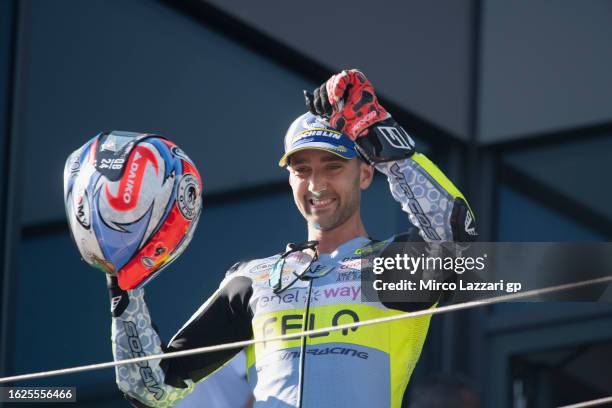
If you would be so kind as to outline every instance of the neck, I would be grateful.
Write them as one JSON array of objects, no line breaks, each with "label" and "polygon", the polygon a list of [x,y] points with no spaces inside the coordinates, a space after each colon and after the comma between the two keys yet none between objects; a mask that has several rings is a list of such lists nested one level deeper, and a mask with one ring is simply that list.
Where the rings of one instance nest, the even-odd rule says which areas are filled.
[{"label": "neck", "polygon": [[331,253],[339,246],[357,237],[368,237],[368,235],[363,224],[358,211],[357,211],[344,223],[330,230],[323,230],[315,228],[312,224],[308,224],[308,240],[317,240],[319,243],[317,247],[319,253]]}]

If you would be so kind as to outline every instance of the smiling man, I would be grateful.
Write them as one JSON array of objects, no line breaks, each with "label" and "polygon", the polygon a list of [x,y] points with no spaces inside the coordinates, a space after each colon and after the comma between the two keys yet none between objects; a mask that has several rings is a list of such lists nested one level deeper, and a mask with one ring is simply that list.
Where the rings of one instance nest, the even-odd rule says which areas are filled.
[{"label": "smiling man", "polygon": [[[357,157],[342,156],[325,150],[305,147],[295,152],[290,151],[285,156],[290,157],[289,174],[289,181],[292,188],[294,200],[298,209],[307,222],[309,240],[319,241],[318,250],[325,253],[331,252],[339,245],[357,236],[367,236],[359,211],[360,207],[361,190],[368,188],[373,178],[374,169]],[[289,131],[299,129],[300,123],[310,126],[322,126],[312,114],[305,114],[299,118]],[[319,132],[307,129],[301,133]]]},{"label": "smiling man", "polygon": [[[371,84],[360,71],[352,70],[336,74],[306,99],[310,111],[293,121],[285,137],[285,153],[279,164],[287,167],[294,200],[307,225],[307,242],[288,245],[284,252],[266,258],[237,263],[229,271],[220,286],[164,348],[152,325],[142,289],[123,291],[110,279],[111,298],[115,299],[113,314],[113,349],[116,360],[132,357],[135,349],[142,354],[162,353],[243,340],[256,339],[389,316],[434,305],[437,297],[426,303],[362,302],[359,259],[365,248],[382,252],[390,244],[411,241],[469,241],[475,238],[474,217],[461,193],[424,155],[415,152],[413,141],[379,104]],[[246,348],[249,379],[256,400],[254,407],[399,407],[422,348],[429,327],[429,315],[390,323],[322,333],[293,340],[263,342]],[[124,367],[117,369],[117,384],[135,406],[168,407],[189,393],[195,384],[227,362],[239,350],[227,350]],[[392,194],[408,215],[414,230],[377,242],[369,237],[360,215],[360,194],[370,186],[376,169],[387,176]]]}]

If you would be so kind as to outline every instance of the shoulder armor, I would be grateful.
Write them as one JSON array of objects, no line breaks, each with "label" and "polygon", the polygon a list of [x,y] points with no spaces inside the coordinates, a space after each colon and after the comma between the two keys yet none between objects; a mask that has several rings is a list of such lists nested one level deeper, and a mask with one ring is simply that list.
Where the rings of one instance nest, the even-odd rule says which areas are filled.
[{"label": "shoulder armor", "polygon": [[240,268],[248,263],[247,261],[237,261],[233,266],[229,268],[225,275],[225,277],[227,277],[232,274],[238,271]]}]

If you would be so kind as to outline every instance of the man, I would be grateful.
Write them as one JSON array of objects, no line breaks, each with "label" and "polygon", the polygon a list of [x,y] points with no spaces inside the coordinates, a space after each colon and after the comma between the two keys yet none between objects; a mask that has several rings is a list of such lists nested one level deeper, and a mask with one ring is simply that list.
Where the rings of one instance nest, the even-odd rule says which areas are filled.
[{"label": "man", "polygon": [[[233,265],[220,286],[164,348],[152,325],[141,289],[124,292],[110,279],[111,298],[121,299],[113,311],[113,352],[117,360],[139,355],[181,350],[242,340],[270,338],[277,335],[395,315],[415,307],[409,303],[361,302],[361,280],[354,264],[365,247],[375,242],[369,238],[360,216],[360,193],[370,185],[376,168],[387,176],[393,194],[418,230],[390,238],[370,248],[384,248],[391,243],[417,239],[423,241],[467,241],[474,238],[473,216],[460,192],[424,155],[415,152],[413,141],[379,104],[371,84],[360,71],[350,70],[333,76],[312,95],[306,95],[309,112],[294,121],[285,137],[285,153],[279,164],[287,167],[295,204],[307,223],[308,241],[302,244],[290,245],[284,253]],[[419,357],[429,324],[429,316],[379,325],[372,325],[304,337],[296,340],[264,342],[246,348],[249,381],[253,389],[256,407],[399,407],[413,369]],[[197,382],[216,370],[237,353],[236,349],[116,368],[118,386],[136,406],[169,407],[189,393]],[[433,299],[421,308],[433,305],[437,299]]]}]

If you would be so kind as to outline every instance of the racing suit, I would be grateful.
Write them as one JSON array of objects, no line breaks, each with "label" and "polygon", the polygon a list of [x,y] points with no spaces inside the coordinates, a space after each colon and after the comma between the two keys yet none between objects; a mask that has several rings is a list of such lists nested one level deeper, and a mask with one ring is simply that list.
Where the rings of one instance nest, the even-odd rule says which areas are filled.
[{"label": "racing suit", "polygon": [[[367,238],[357,237],[339,246],[331,254],[321,254],[309,270],[326,272],[303,276],[282,293],[274,293],[269,282],[271,270],[280,255],[238,263],[231,268],[217,290],[194,314],[165,346],[153,328],[142,288],[125,292],[116,287],[110,291],[113,299],[112,340],[114,358],[118,360],[134,357],[291,333],[399,314],[406,310],[414,310],[414,305],[360,302],[361,282],[358,268],[354,264],[363,247],[372,242]],[[405,390],[418,359],[428,330],[430,315],[386,323],[320,334],[301,339],[260,343],[246,348],[248,376],[255,398],[255,407],[400,407]],[[376,168],[387,176],[392,194],[408,215],[417,233],[393,236],[380,244],[417,239],[427,241],[468,241],[474,233],[473,216],[463,196],[435,165],[422,154],[415,153],[410,158],[376,164]],[[216,370],[239,351],[227,350],[172,359],[116,367],[116,378],[119,388],[135,406],[168,407],[191,392],[195,384]]]}]

